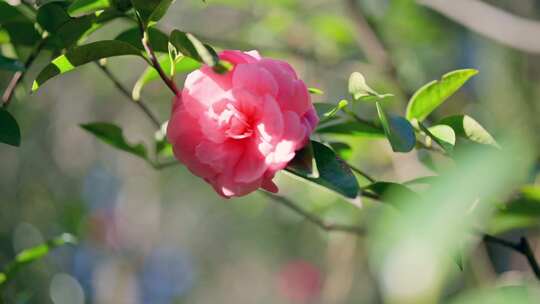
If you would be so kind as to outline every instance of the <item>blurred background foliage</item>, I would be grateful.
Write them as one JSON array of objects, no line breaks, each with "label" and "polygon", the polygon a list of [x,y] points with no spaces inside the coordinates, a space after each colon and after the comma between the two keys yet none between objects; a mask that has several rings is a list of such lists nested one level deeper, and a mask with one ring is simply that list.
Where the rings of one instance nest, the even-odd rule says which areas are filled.
[{"label": "blurred background foliage", "polygon": [[[323,189],[283,174],[277,178],[282,194],[325,220],[368,227],[375,218],[374,240],[338,233],[327,233],[258,193],[224,202],[207,185],[180,166],[157,171],[135,157],[103,145],[78,126],[90,121],[111,121],[122,126],[130,142],[147,141],[155,136],[151,123],[119,93],[95,66],[90,65],[54,80],[36,94],[28,95],[30,80],[54,55],[46,52],[39,56],[25,83],[17,91],[10,109],[22,127],[23,143],[19,149],[0,144],[0,264],[6,264],[19,252],[67,231],[78,236],[79,245],[56,249],[54,253],[24,269],[4,291],[7,303],[375,303],[386,301],[407,303],[408,291],[418,289],[422,298],[411,302],[494,303],[534,303],[540,296],[524,286],[536,284],[524,257],[514,252],[472,241],[462,271],[454,264],[437,260],[432,250],[423,251],[424,244],[436,245],[441,234],[459,243],[452,230],[461,226],[467,206],[453,205],[459,199],[471,199],[471,188],[502,202],[516,187],[517,181],[528,185],[530,201],[539,202],[539,165],[532,164],[540,152],[540,84],[540,57],[515,50],[479,35],[412,0],[362,0],[352,1],[324,0],[206,0],[178,0],[158,26],[167,33],[176,28],[190,32],[219,49],[258,49],[263,55],[289,61],[310,87],[321,88],[326,94],[314,96],[314,101],[336,103],[347,96],[347,79],[352,72],[361,71],[377,91],[396,94],[388,108],[403,115],[407,99],[420,86],[456,68],[476,68],[481,73],[432,115],[434,120],[456,113],[469,113],[498,138],[510,135],[517,148],[492,157],[474,154],[466,159],[472,169],[454,174],[429,193],[428,198],[441,197],[440,205],[407,213],[399,222],[379,203],[366,199],[349,201]],[[436,173],[417,159],[423,157],[421,153],[395,154],[384,139],[340,136],[336,138],[353,146],[349,161],[380,180],[402,182]],[[482,214],[476,218],[484,226],[513,240],[526,233],[533,249],[540,256],[539,214],[531,214],[531,208],[510,217],[496,214],[491,220]],[[360,14],[381,40],[395,69],[391,72],[370,57],[354,16]],[[144,89],[143,96],[163,121],[167,119],[171,105],[169,92],[161,82],[154,82]],[[491,0],[487,2],[514,14],[535,20],[540,19],[540,2],[533,0]],[[131,86],[145,69],[144,62],[126,58],[110,59],[109,66],[127,86]],[[123,19],[90,35],[89,41],[111,39],[134,25]],[[375,107],[355,104],[355,111],[365,117],[376,117]],[[5,87],[13,73],[0,70],[0,84]],[[435,159],[442,168],[453,167],[443,160]],[[452,275],[429,272],[440,267]],[[13,51],[2,45],[4,56]],[[480,213],[493,212],[491,205]]]}]

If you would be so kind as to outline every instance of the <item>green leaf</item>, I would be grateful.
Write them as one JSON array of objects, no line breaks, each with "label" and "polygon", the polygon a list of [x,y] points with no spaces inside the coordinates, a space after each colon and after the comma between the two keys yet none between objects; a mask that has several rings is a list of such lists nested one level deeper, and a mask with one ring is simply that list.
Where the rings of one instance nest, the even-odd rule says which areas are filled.
[{"label": "green leaf", "polygon": [[312,140],[313,153],[315,160],[317,169],[319,174],[318,178],[311,177],[295,171],[287,171],[343,195],[350,198],[354,198],[358,195],[359,189],[358,183],[354,175],[348,165],[342,160],[338,158],[333,150],[321,143]]},{"label": "green leaf", "polygon": [[133,6],[140,16],[145,25],[146,26],[150,26],[160,20],[166,13],[169,7],[175,0],[132,0]]},{"label": "green leaf", "polygon": [[109,0],[75,0],[68,8],[68,12],[70,16],[81,15],[91,13],[108,8],[112,5]]},{"label": "green leaf", "polygon": [[3,28],[9,37],[9,41],[15,45],[29,46],[33,46],[41,37],[34,27],[33,21],[24,14],[16,7],[9,4],[4,1],[0,1],[0,28]]},{"label": "green leaf", "polygon": [[144,145],[140,144],[132,144],[128,143],[124,136],[121,128],[116,125],[109,123],[99,122],[95,122],[97,123],[82,124],[81,127],[87,131],[91,133],[104,142],[118,149],[132,154],[147,160],[147,151]]},{"label": "green leaf", "polygon": [[[435,141],[445,151],[450,154],[452,153],[456,142],[456,135],[454,131],[451,127],[442,124],[433,126],[428,128],[421,123],[418,124],[421,130],[426,134],[428,139]],[[432,144],[428,141],[427,145],[429,146]]]},{"label": "green leaf", "polygon": [[312,178],[316,178],[319,177],[319,172],[318,172],[314,156],[313,146],[310,141],[303,149],[296,152],[294,159],[290,161],[287,167],[288,170],[295,173],[295,174]]},{"label": "green leaf", "polygon": [[4,1],[0,1],[0,25],[13,22],[29,22],[30,20],[21,12],[20,12],[18,8],[9,4]]},{"label": "green leaf", "polygon": [[505,204],[500,205],[497,211],[492,217],[488,227],[489,233],[498,234],[517,229],[536,227],[540,227],[540,186],[528,185],[530,186],[524,186],[520,191],[518,197]]},{"label": "green leaf", "polygon": [[394,152],[409,152],[414,148],[416,143],[416,139],[414,129],[410,123],[406,119],[402,117],[394,116],[388,117],[385,112],[380,103],[378,101],[376,104],[379,117],[385,133],[389,141]]},{"label": "green leaf", "polygon": [[[158,29],[154,28],[150,28],[147,30],[149,42],[151,46],[154,51],[164,53],[168,52],[168,41],[169,39],[167,35]],[[114,40],[123,41],[131,44],[136,47],[142,51],[144,51],[144,48],[142,44],[142,36],[139,27],[133,27],[119,34]]]},{"label": "green leaf", "polygon": [[510,303],[529,304],[533,304],[538,302],[539,289],[533,284],[529,286],[514,284],[510,285],[486,288],[476,289],[464,292],[455,297],[447,303],[452,304],[506,304]]},{"label": "green leaf", "polygon": [[398,183],[388,182],[384,182],[380,181],[371,184],[364,188],[364,190],[369,191],[380,196],[383,201],[393,204],[395,203],[399,203],[399,201],[406,201],[419,200],[419,195],[415,192],[410,189],[406,186]]},{"label": "green leaf", "polygon": [[315,103],[313,104],[317,113],[317,115],[320,119],[319,124],[320,125],[333,120],[337,118],[336,116],[331,117],[327,117],[324,115],[328,112],[332,111],[333,108],[335,108],[335,104],[327,103]]},{"label": "green leaf", "polygon": [[350,75],[348,86],[349,92],[355,100],[373,100],[382,99],[393,96],[392,94],[380,94],[370,87],[367,83],[365,78],[360,72],[355,72]]},{"label": "green leaf", "polygon": [[43,5],[39,8],[36,17],[38,24],[45,30],[51,33],[55,33],[60,27],[71,20],[71,18],[66,10],[62,4],[54,2]]},{"label": "green leaf", "polygon": [[454,116],[446,117],[439,122],[439,124],[447,125],[451,127],[455,132],[457,136],[467,139],[480,144],[491,145],[496,147],[500,147],[495,140],[476,120],[471,117],[467,115],[456,115]]},{"label": "green leaf", "polygon": [[20,146],[21,138],[19,125],[15,119],[10,113],[3,109],[0,109],[0,142],[10,145],[15,146]]},{"label": "green leaf", "polygon": [[40,72],[33,84],[32,91],[38,90],[45,82],[54,77],[71,71],[77,67],[87,63],[110,57],[129,55],[142,56],[141,52],[130,44],[125,42],[112,40],[104,40],[76,47],[66,52],[66,54],[60,56],[55,59]]},{"label": "green leaf", "polygon": [[196,37],[189,33],[186,33],[178,30],[174,30],[171,34],[169,40],[171,44],[175,47],[177,51],[185,56],[190,57],[200,62],[212,67],[216,66],[220,62],[216,52],[213,49],[199,41]]},{"label": "green leaf", "polygon": [[347,122],[339,123],[321,127],[316,130],[317,133],[322,134],[332,134],[347,135],[369,137],[383,137],[385,134],[382,129],[377,127],[370,124],[359,122],[353,121],[355,122]]},{"label": "green leaf", "polygon": [[21,62],[15,59],[13,59],[0,55],[0,70],[17,71],[24,71],[25,69],[24,64]]},{"label": "green leaf", "polygon": [[4,272],[0,274],[0,286],[5,284],[11,280],[18,273],[22,267],[42,258],[56,248],[68,244],[76,244],[77,240],[72,234],[65,233],[60,236],[56,238],[52,239],[41,245],[24,250],[17,254],[14,260],[7,265]]},{"label": "green leaf", "polygon": [[308,88],[308,90],[310,94],[319,95],[324,95],[324,91],[323,91],[320,89],[312,87]]},{"label": "green leaf", "polygon": [[408,104],[406,117],[410,120],[415,119],[422,121],[433,111],[457,91],[472,77],[478,73],[478,71],[473,69],[465,69],[461,70],[457,70],[443,75],[442,79],[438,81],[434,81],[427,84],[421,88],[413,95]]},{"label": "green leaf", "polygon": [[[135,84],[132,92],[132,96],[135,100],[139,100],[141,95],[142,90],[147,84],[160,78],[158,72],[152,67],[148,67],[139,78]],[[176,73],[189,73],[201,67],[200,63],[188,57],[181,57],[175,65],[175,69]],[[171,62],[167,55],[159,60],[160,64],[165,72],[171,77]]]}]

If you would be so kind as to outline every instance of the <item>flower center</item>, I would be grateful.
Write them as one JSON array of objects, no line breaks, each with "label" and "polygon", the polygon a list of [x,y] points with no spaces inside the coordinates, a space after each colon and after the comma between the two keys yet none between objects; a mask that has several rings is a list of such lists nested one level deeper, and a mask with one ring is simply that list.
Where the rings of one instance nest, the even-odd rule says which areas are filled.
[{"label": "flower center", "polygon": [[253,131],[247,117],[243,113],[237,109],[232,104],[228,104],[219,116],[218,121],[219,125],[224,129],[226,135],[231,138],[236,139],[243,139],[249,137],[253,134]]}]

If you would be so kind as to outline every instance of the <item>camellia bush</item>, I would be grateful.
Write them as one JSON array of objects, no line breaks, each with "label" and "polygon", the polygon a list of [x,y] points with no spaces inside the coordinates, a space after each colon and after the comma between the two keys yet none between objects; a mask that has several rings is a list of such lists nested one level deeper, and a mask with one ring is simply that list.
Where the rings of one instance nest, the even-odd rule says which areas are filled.
[{"label": "camellia bush", "polygon": [[[341,232],[361,237],[369,258],[369,269],[376,279],[383,303],[537,303],[540,298],[537,288],[540,270],[531,244],[524,234],[517,241],[497,235],[511,231],[516,233],[537,225],[540,211],[540,189],[530,177],[534,169],[535,150],[511,130],[494,136],[465,110],[436,120],[432,114],[472,79],[482,78],[482,72],[469,67],[458,67],[412,92],[381,92],[371,85],[369,72],[357,71],[349,75],[341,101],[313,102],[325,96],[324,89],[306,83],[294,65],[278,58],[267,57],[265,49],[217,49],[213,43],[181,29],[161,29],[160,22],[175,1],[171,0],[61,0],[12,3],[0,1],[0,68],[13,74],[5,88],[0,113],[0,143],[16,147],[26,144],[19,122],[24,113],[13,114],[15,90],[31,80],[31,99],[38,98],[40,91],[52,82],[62,83],[63,75],[94,64],[133,106],[138,108],[155,128],[155,136],[143,144],[127,140],[122,126],[112,121],[80,121],[80,127],[103,143],[117,149],[119,154],[131,154],[156,170],[183,166],[213,189],[218,197],[226,199],[259,194],[299,215],[328,233]],[[531,273],[519,285],[472,288],[450,286],[455,277],[475,263],[474,249],[482,241],[520,254]],[[353,159],[354,142],[343,138],[383,139],[395,154],[415,153],[418,163],[437,173],[400,183],[375,178]],[[280,174],[288,174],[305,183],[318,185],[360,209],[373,205],[380,206],[361,223],[354,224],[328,221],[300,205],[294,198],[281,194]],[[74,235],[64,234],[42,245],[20,252],[4,267],[0,277],[0,286],[6,287],[27,264],[45,256],[51,249],[76,241]],[[118,56],[127,56],[148,66],[132,87],[124,86],[108,63]],[[161,81],[170,95],[170,118],[161,120],[142,96],[146,85]],[[116,20],[128,21],[131,27],[106,40],[94,40],[94,31],[116,27]],[[389,107],[390,101],[404,96],[409,99],[405,108]],[[35,59],[43,53],[51,54],[45,65]],[[30,68],[38,71],[34,79],[28,79]],[[178,75],[187,75],[184,82],[177,81]]]}]

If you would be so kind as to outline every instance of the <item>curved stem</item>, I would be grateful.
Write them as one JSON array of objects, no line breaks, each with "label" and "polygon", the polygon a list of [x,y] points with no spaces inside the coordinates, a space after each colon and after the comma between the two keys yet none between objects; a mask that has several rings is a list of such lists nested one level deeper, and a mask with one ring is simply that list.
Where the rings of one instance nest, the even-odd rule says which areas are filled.
[{"label": "curved stem", "polygon": [[107,67],[96,62],[96,64],[105,75],[111,80],[118,90],[140,109],[147,116],[157,129],[161,128],[161,122],[157,117],[149,108],[143,100],[139,100],[137,101],[133,99],[130,93],[112,73]]}]

